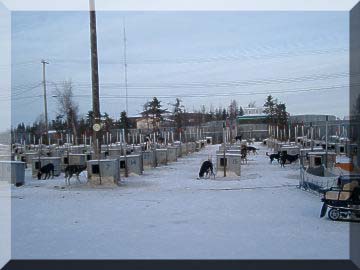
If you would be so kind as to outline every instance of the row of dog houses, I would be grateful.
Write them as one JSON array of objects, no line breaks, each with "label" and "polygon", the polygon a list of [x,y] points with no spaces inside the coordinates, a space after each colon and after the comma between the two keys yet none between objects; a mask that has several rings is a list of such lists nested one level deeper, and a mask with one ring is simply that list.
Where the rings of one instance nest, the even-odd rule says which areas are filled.
[{"label": "row of dog houses", "polygon": [[31,167],[33,178],[37,177],[37,173],[40,168],[50,163],[54,165],[54,176],[58,176],[65,170],[66,166],[71,165],[87,166],[88,177],[90,183],[110,183],[118,182],[121,176],[131,175],[132,174],[141,175],[145,169],[166,165],[172,162],[176,162],[178,158],[200,150],[208,143],[212,143],[211,138],[194,142],[173,144],[172,146],[157,145],[154,149],[144,151],[142,146],[136,145],[113,145],[104,147],[99,160],[93,160],[94,152],[88,151],[89,147],[84,146],[50,148],[36,152],[32,151],[23,153],[17,156],[18,161],[11,160],[1,161],[0,172],[1,175],[9,175],[6,179],[13,184],[20,185],[24,183],[24,175],[25,167]]}]

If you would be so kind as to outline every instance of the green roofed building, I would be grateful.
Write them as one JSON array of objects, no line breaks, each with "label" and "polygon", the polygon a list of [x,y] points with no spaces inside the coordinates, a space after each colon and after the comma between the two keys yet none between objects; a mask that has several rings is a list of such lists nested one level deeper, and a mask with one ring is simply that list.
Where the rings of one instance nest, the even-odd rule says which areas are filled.
[{"label": "green roofed building", "polygon": [[237,127],[238,131],[237,134],[242,136],[242,138],[246,139],[250,139],[254,138],[257,140],[262,140],[268,137],[268,132],[267,115],[262,113],[252,113],[254,114],[249,113],[251,114],[246,114],[242,116],[238,116],[237,119]]}]

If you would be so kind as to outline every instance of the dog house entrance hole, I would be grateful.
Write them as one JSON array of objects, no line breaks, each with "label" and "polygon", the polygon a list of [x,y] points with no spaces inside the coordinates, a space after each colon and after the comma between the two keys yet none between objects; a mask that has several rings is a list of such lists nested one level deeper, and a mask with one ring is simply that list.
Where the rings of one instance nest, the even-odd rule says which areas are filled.
[{"label": "dog house entrance hole", "polygon": [[227,166],[227,158],[225,158],[225,162],[224,163],[224,158],[220,158],[220,166],[225,167],[223,166]]},{"label": "dog house entrance hole", "polygon": [[120,163],[120,167],[121,169],[125,169],[126,167],[126,165],[125,160],[121,160]]},{"label": "dog house entrance hole", "polygon": [[316,157],[315,156],[314,161],[315,166],[320,166],[322,163],[322,158],[320,157]]},{"label": "dog house entrance hole", "polygon": [[35,168],[36,170],[40,170],[41,168],[41,162],[37,161],[36,163],[35,161]]},{"label": "dog house entrance hole", "polygon": [[343,153],[345,150],[343,146],[341,146],[340,149],[340,153]]},{"label": "dog house entrance hole", "polygon": [[100,172],[100,168],[99,164],[96,164],[92,165],[92,173],[95,174],[99,174]]}]

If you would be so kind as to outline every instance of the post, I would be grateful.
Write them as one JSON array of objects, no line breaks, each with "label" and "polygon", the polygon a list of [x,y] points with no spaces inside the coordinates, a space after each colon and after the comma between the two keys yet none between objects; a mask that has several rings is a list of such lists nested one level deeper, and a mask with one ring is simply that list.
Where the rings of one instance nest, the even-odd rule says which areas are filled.
[{"label": "post", "polygon": [[310,124],[310,129],[311,143],[311,151],[313,151],[314,145],[313,138],[314,140],[313,136],[314,138],[314,134],[313,130],[314,132],[313,126],[311,121]]},{"label": "post", "polygon": [[328,159],[328,116],[326,116],[325,131],[325,153],[326,151],[325,160],[325,168],[327,168],[328,162],[327,163]]},{"label": "post", "polygon": [[[99,89],[99,83],[98,66],[97,43],[96,26],[96,22],[95,5],[94,0],[89,0],[90,10],[90,28],[91,50],[91,59],[92,81],[92,104],[95,123],[96,124],[100,125],[100,112]],[[97,143],[101,137],[99,133],[100,130],[94,130],[93,135],[94,151],[95,159],[99,159],[101,151],[101,142]]]},{"label": "post", "polygon": [[43,82],[44,100],[44,108],[45,120],[45,124],[46,140],[47,144],[49,144],[49,140],[48,123],[48,119],[47,102],[46,86],[45,71],[45,65],[50,63],[46,62],[48,61],[42,60],[41,62],[43,66]]}]

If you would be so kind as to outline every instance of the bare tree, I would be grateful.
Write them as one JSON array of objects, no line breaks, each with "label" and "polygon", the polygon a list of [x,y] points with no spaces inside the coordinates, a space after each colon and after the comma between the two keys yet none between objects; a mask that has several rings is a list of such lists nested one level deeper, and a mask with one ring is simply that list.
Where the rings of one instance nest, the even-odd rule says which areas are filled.
[{"label": "bare tree", "polygon": [[77,144],[77,123],[79,112],[78,104],[74,101],[73,90],[72,82],[70,81],[64,81],[59,89],[56,85],[55,93],[58,104],[58,114],[60,115],[64,115],[66,120],[68,129],[71,129],[74,137],[74,143]]}]

